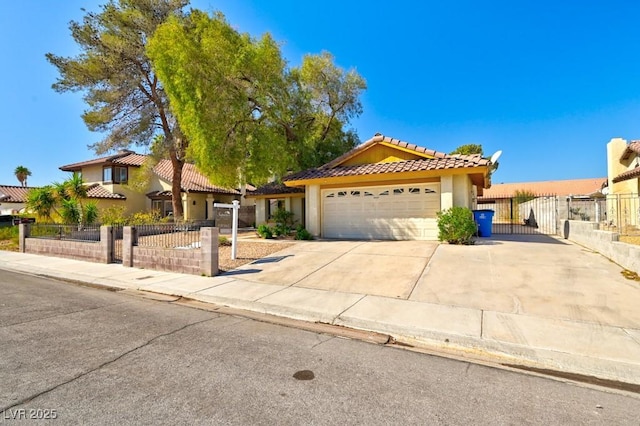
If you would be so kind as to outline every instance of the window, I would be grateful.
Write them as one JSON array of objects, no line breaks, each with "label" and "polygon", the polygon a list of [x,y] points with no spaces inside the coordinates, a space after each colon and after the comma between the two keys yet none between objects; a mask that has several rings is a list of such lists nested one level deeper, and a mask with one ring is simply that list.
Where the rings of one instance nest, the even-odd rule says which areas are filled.
[{"label": "window", "polygon": [[347,192],[345,191],[339,191],[337,194],[338,197],[345,197],[347,194]]},{"label": "window", "polygon": [[112,182],[112,168],[110,167],[107,167],[103,168],[103,179],[102,177],[103,182]]},{"label": "window", "polygon": [[128,169],[125,167],[121,167],[117,166],[113,167],[112,166],[108,166],[103,168],[103,182],[108,183],[127,183],[128,179]]},{"label": "window", "polygon": [[436,193],[436,191],[432,189],[426,188],[425,189],[425,193]]},{"label": "window", "polygon": [[404,193],[404,188],[396,188],[393,190],[393,194],[395,195],[399,195]]},{"label": "window", "polygon": [[385,196],[389,195],[389,190],[387,190],[380,192],[379,196],[380,195],[381,196]]},{"label": "window", "polygon": [[360,196],[361,192],[357,190],[353,190],[352,192],[351,190],[351,196],[358,197]]},{"label": "window", "polygon": [[420,194],[420,189],[415,187],[410,187],[409,189],[409,193],[412,194]]},{"label": "window", "polygon": [[267,219],[271,219],[276,211],[280,209],[284,209],[285,207],[285,200],[283,199],[268,199],[267,202]]}]

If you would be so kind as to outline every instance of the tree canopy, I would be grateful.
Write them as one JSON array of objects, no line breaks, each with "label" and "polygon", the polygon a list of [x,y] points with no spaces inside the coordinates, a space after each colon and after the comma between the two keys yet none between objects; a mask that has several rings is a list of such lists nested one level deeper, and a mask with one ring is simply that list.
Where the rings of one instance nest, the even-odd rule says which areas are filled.
[{"label": "tree canopy", "polygon": [[182,217],[182,207],[180,181],[187,143],[171,110],[168,99],[145,51],[147,42],[158,26],[171,17],[180,17],[189,0],[109,0],[99,13],[88,12],[81,22],[70,22],[71,36],[80,48],[81,53],[74,57],[64,57],[49,53],[45,56],[59,71],[60,77],[52,87],[59,92],[82,91],[88,108],[81,117],[91,131],[104,132],[107,137],[91,146],[98,154],[135,145],[149,145],[159,133],[163,136],[165,154],[171,159],[174,171],[172,189],[174,214],[178,218]]},{"label": "tree canopy", "polygon": [[345,71],[335,65],[331,54],[324,52],[319,55],[305,55],[300,67],[289,68],[277,44],[268,33],[257,39],[233,29],[220,12],[212,16],[193,9],[187,17],[171,17],[157,29],[147,46],[147,52],[171,102],[171,106],[189,143],[188,153],[201,171],[217,184],[230,186],[244,182],[263,183],[273,174],[282,176],[288,171],[320,165],[352,148],[358,141],[354,133],[346,128],[350,120],[363,112],[358,96],[367,87],[364,80],[355,70]]},{"label": "tree canopy", "polygon": [[478,154],[482,156],[484,155],[482,145],[478,144],[466,144],[458,147],[453,151],[449,154],[454,155],[454,154],[471,155]]}]

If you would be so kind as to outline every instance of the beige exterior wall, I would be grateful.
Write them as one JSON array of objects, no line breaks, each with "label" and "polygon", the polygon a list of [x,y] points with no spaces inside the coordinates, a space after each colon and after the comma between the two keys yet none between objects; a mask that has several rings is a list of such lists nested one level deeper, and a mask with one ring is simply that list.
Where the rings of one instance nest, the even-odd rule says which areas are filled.
[{"label": "beige exterior wall", "polygon": [[307,185],[305,191],[306,195],[305,199],[306,211],[306,215],[305,220],[306,224],[306,228],[314,237],[319,237],[321,233],[321,193],[319,185]]},{"label": "beige exterior wall", "polygon": [[611,194],[623,194],[638,193],[638,183],[639,179],[631,179],[617,183],[613,183],[614,178],[624,172],[635,168],[637,156],[634,155],[628,160],[621,162],[620,159],[627,147],[627,141],[621,138],[613,138],[607,145],[607,167],[609,190]]},{"label": "beige exterior wall", "polygon": [[300,225],[305,226],[304,207],[304,198],[300,197],[290,198],[291,202],[291,206],[290,211],[294,212],[294,225]]},{"label": "beige exterior wall", "polygon": [[471,181],[467,175],[453,175],[453,205],[456,206],[472,208],[473,204],[472,198],[473,196],[473,186]]},{"label": "beige exterior wall", "polygon": [[83,180],[86,184],[90,185],[96,183],[102,183],[102,173],[103,165],[95,165],[93,166],[83,167],[81,175]]},{"label": "beige exterior wall", "polygon": [[21,213],[24,211],[25,207],[25,203],[0,202],[0,214],[6,214]]},{"label": "beige exterior wall", "polygon": [[454,189],[453,178],[452,174],[447,176],[442,176],[440,180],[441,184],[441,210],[446,210],[454,206]]}]

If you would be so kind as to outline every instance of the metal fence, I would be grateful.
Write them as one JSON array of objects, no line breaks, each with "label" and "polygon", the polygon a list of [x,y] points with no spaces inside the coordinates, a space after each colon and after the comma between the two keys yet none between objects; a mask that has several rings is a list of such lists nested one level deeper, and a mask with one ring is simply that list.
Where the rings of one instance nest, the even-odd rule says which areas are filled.
[{"label": "metal fence", "polygon": [[147,225],[135,225],[135,245],[139,246],[188,249],[201,248],[200,239],[200,224],[151,224]]},{"label": "metal fence", "polygon": [[637,194],[612,194],[606,196],[605,203],[604,217],[598,221],[601,225],[601,229],[611,230],[623,235],[640,235],[640,196]]},{"label": "metal fence", "polygon": [[558,230],[557,220],[558,216],[558,198],[552,194],[541,194],[524,197],[513,197],[509,196],[485,198],[479,197],[477,201],[477,208],[493,210],[492,233],[499,234],[557,234]]},{"label": "metal fence", "polygon": [[29,237],[33,238],[50,239],[72,241],[93,242],[100,242],[100,225],[83,225],[85,226],[73,225],[51,224],[34,223],[30,225],[30,230]]}]

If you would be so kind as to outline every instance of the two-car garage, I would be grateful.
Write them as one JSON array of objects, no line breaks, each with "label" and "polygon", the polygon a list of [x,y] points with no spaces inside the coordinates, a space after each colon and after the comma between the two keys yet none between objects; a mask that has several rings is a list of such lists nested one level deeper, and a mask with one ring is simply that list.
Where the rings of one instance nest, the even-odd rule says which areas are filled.
[{"label": "two-car garage", "polygon": [[437,229],[436,214],[440,209],[440,183],[430,183],[428,184],[405,184],[378,186],[362,186],[325,189],[321,190],[322,206],[322,234],[323,238],[420,240],[437,240]]}]

